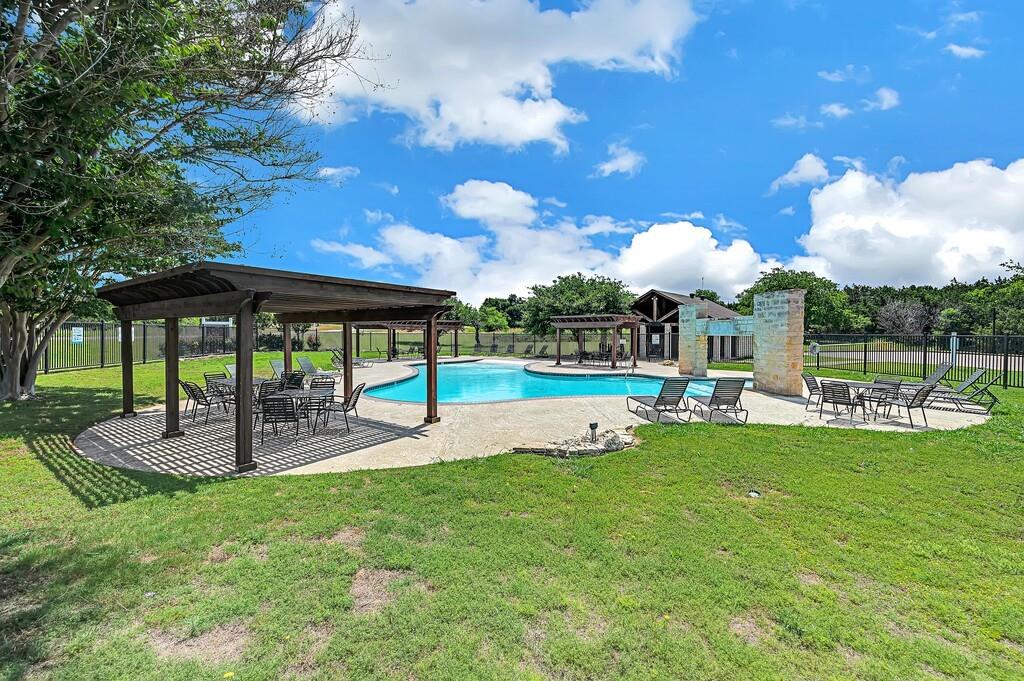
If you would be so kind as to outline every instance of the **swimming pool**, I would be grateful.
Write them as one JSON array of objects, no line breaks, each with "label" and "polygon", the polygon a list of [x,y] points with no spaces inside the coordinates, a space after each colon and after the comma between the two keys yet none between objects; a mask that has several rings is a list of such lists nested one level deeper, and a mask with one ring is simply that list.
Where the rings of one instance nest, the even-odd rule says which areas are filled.
[{"label": "swimming pool", "polygon": [[[605,376],[568,376],[540,374],[528,371],[519,363],[483,360],[468,362],[438,364],[438,401],[444,403],[476,403],[551,397],[657,395],[664,379],[643,377]],[[401,381],[368,389],[366,394],[383,399],[407,402],[425,402],[426,380],[424,367],[420,365],[418,375]],[[687,395],[707,395],[711,393],[713,380],[691,380]]]}]

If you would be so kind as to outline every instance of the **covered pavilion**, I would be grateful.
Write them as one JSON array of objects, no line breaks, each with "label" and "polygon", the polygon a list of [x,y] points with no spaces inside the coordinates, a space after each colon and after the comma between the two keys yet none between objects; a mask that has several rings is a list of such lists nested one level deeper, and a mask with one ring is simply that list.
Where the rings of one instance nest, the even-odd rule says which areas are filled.
[{"label": "covered pavilion", "polygon": [[[436,337],[438,320],[447,309],[446,304],[456,293],[448,291],[212,262],[198,262],[97,288],[97,296],[111,303],[121,324],[122,337],[131,338],[133,321],[156,319],[165,320],[165,400],[166,404],[164,438],[185,436],[180,423],[179,389],[178,320],[183,317],[224,315],[236,317],[236,395],[250,395],[253,383],[253,319],[255,312],[275,312],[284,329],[284,337],[291,339],[291,323],[326,322],[342,323],[344,358],[343,383],[346,400],[352,393],[352,324],[402,319],[422,325],[426,337]],[[252,400],[239,398],[235,412],[235,470],[240,473],[256,469],[252,448]],[[437,402],[437,345],[433,342],[425,345],[427,394],[425,423],[439,422]],[[133,354],[132,343],[121,343],[123,417],[134,416]],[[291,370],[291,346],[284,343],[286,369]]]},{"label": "covered pavilion", "polygon": [[[640,324],[640,316],[626,314],[596,314],[586,315],[553,316],[549,320],[556,330],[556,365],[561,365],[561,341],[563,329],[578,331],[593,330],[611,330],[611,369],[617,368],[617,352],[619,336],[619,332],[624,329],[631,329],[631,345],[632,367],[637,367],[638,332]],[[583,334],[579,333],[577,337],[579,352],[581,357],[584,345]]]},{"label": "covered pavilion", "polygon": [[[355,351],[358,356],[360,350],[359,329],[384,329],[387,333],[387,361],[393,361],[396,357],[396,333],[400,331],[414,332],[419,331],[424,334],[424,354],[428,343],[427,328],[428,322],[424,320],[400,320],[374,323],[364,323],[356,324]],[[453,356],[459,357],[458,334],[465,325],[463,321],[438,319],[434,325],[434,343],[436,347],[438,334],[451,331],[454,335],[453,348]]]}]

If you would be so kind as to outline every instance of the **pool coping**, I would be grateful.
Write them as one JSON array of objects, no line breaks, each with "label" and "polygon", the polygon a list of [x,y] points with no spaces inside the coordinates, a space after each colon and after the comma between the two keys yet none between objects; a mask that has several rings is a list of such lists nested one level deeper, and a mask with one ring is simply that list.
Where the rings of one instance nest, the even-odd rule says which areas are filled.
[{"label": "pool coping", "polygon": [[[454,358],[438,364],[452,364],[488,361],[520,365],[525,372],[538,376],[553,378],[576,378],[583,379],[595,377],[618,377],[626,379],[632,377],[659,380],[665,380],[668,376],[645,373],[628,373],[611,374],[603,373],[565,374],[557,372],[542,372],[528,368],[541,362],[506,358],[475,357],[466,359]],[[440,406],[506,404],[526,401],[578,399],[626,399],[632,395],[580,394],[582,395],[570,395],[535,397],[526,397],[498,400],[452,402],[448,401],[437,401]],[[363,394],[369,399],[390,403],[410,405],[424,404],[426,401],[410,400],[399,400],[374,396],[369,390],[387,387],[415,379],[420,373],[419,367],[425,366],[425,360],[403,365],[412,371],[409,375],[375,384],[366,388]],[[713,381],[718,377],[704,377],[692,376],[689,378],[705,381]]]}]

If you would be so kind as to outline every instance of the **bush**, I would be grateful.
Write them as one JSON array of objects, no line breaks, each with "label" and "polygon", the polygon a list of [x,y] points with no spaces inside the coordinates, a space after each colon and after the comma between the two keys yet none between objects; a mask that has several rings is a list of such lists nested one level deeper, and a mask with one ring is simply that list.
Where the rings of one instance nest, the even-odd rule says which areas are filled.
[{"label": "bush", "polygon": [[322,342],[317,335],[311,334],[307,337],[306,342],[308,350],[313,351],[318,351],[322,344]]},{"label": "bush", "polygon": [[275,351],[283,350],[283,336],[279,333],[272,333],[268,332],[258,334],[256,341],[256,346],[258,350]]}]

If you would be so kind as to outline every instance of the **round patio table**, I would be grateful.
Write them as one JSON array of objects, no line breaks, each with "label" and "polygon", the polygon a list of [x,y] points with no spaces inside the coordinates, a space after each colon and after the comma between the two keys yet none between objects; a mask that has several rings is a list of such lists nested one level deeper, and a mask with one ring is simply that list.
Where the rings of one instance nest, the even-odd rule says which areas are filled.
[{"label": "round patio table", "polygon": [[899,389],[893,386],[871,382],[843,381],[854,391],[857,396],[863,398],[865,403],[871,405],[872,414],[874,419],[877,420],[878,411],[877,406],[881,398],[886,393],[898,393]]}]

